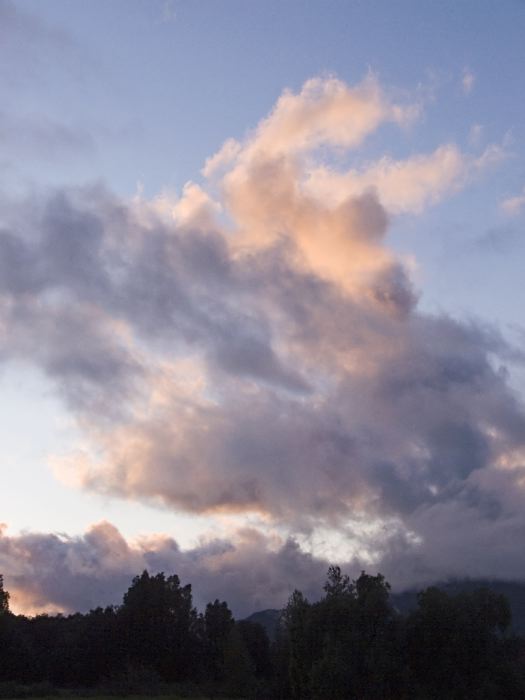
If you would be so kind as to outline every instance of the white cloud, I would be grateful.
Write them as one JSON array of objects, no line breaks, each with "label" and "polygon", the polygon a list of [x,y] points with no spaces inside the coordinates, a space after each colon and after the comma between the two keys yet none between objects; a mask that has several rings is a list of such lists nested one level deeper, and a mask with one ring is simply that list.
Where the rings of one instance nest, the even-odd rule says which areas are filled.
[{"label": "white cloud", "polygon": [[380,202],[390,213],[419,213],[428,206],[438,202],[448,195],[461,189],[479,173],[501,161],[505,156],[503,149],[496,145],[491,145],[477,157],[463,153],[455,144],[447,144],[437,148],[433,153],[413,156],[405,160],[395,160],[385,157],[361,170],[352,170],[342,173],[323,167],[312,169],[305,180],[305,187],[308,192],[326,202],[339,203],[349,196],[358,196],[371,188],[376,191]]},{"label": "white cloud", "polygon": [[525,205],[525,186],[524,186],[521,193],[515,196],[510,197],[505,199],[501,202],[501,208],[507,215],[512,216],[516,216],[520,214],[522,209]]},{"label": "white cloud", "polygon": [[175,4],[174,0],[164,0],[162,5],[161,22],[168,23],[172,22],[176,19],[176,15]]},{"label": "white cloud", "polygon": [[468,140],[470,145],[475,148],[479,147],[483,136],[484,129],[482,125],[478,124],[473,124],[469,132]]},{"label": "white cloud", "polygon": [[466,66],[463,70],[461,83],[463,91],[465,95],[469,95],[472,91],[474,87],[476,81],[476,77],[472,71]]}]

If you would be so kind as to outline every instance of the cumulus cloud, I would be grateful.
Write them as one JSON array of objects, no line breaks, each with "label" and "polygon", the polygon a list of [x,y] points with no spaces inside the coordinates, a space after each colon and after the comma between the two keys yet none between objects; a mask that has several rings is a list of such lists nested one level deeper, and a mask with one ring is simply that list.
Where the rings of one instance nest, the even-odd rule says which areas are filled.
[{"label": "cumulus cloud", "polygon": [[[264,159],[275,159],[281,156],[309,151],[325,144],[346,148],[355,147],[382,124],[388,122],[403,124],[411,122],[419,113],[418,104],[404,105],[393,102],[381,87],[376,77],[370,74],[362,83],[353,88],[334,77],[308,79],[298,94],[288,90],[281,95],[269,116],[262,120],[243,148],[240,155],[243,162]],[[227,150],[231,152],[231,141],[227,141]]]},{"label": "cumulus cloud", "polygon": [[[321,540],[342,534],[348,541],[344,557],[386,566],[400,585],[418,576],[453,572],[520,573],[509,557],[507,568],[472,535],[473,529],[492,532],[492,545],[521,527],[525,410],[509,385],[505,364],[520,358],[492,328],[421,311],[407,266],[386,245],[391,216],[419,211],[459,188],[503,155],[496,145],[473,157],[450,143],[396,162],[388,158],[338,173],[329,154],[334,150],[351,151],[385,123],[403,126],[418,114],[418,106],[395,103],[373,76],[354,88],[332,78],[309,80],[298,93],[285,92],[267,118],[242,141],[230,141],[205,165],[211,188],[189,182],[180,197],[165,193],[154,200],[123,201],[100,187],[67,190],[4,208],[0,242],[0,359],[38,364],[55,382],[86,436],[86,448],[56,464],[57,474],[85,489],[195,513],[254,515],[264,520],[266,529],[229,543],[220,558],[236,572],[254,570],[262,575],[262,589],[253,576],[243,575],[256,592],[283,580],[263,605],[281,603],[286,586],[302,585],[326,566]],[[99,551],[96,535],[118,547],[127,577],[148,562],[143,544],[129,545],[106,525],[80,540],[43,537],[58,552]],[[204,581],[215,560],[199,550],[183,556],[175,545],[154,543],[155,567],[178,569]],[[227,599],[247,600],[220,564],[215,567],[216,581],[230,581]],[[277,546],[268,544],[269,531],[294,536]],[[103,567],[88,576],[104,579]],[[507,552],[520,540],[504,541]],[[192,570],[187,561],[206,562]]]}]

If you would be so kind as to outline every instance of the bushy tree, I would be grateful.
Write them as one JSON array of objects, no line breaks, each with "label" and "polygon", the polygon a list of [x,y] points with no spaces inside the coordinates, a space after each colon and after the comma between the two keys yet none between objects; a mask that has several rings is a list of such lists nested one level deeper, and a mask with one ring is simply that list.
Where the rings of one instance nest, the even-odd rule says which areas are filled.
[{"label": "bushy tree", "polygon": [[294,593],[285,609],[283,618],[288,644],[290,688],[294,698],[359,698],[394,697],[399,690],[398,665],[398,619],[389,601],[390,587],[382,575],[372,576],[362,572],[358,579],[351,581],[348,575],[343,574],[339,566],[330,566],[324,587],[325,597],[311,606],[298,591]]},{"label": "bushy tree", "polygon": [[230,633],[234,626],[234,620],[226,602],[222,602],[217,599],[212,603],[208,603],[204,615],[205,639],[204,653],[209,677],[215,681],[223,681],[225,673],[225,652]]},{"label": "bushy tree", "polygon": [[271,665],[270,642],[267,634],[264,628],[260,624],[246,620],[241,620],[235,623],[252,661],[256,675],[262,678],[269,678],[271,674]]},{"label": "bushy tree", "polygon": [[118,611],[119,627],[121,631],[125,654],[129,663],[156,670],[166,680],[182,680],[188,677],[192,667],[195,644],[194,628],[197,620],[197,615],[192,603],[191,585],[181,586],[179,577],[175,575],[166,577],[163,572],[152,576],[145,570],[141,576],[135,577],[123,600],[123,604]]},{"label": "bushy tree", "polygon": [[381,574],[373,576],[364,572],[354,581],[334,565],[328,571],[323,597],[313,604],[295,590],[282,613],[277,635],[271,649],[262,627],[247,621],[236,622],[226,602],[217,600],[207,605],[203,614],[197,615],[192,603],[191,586],[182,586],[177,576],[144,573],[134,578],[119,608],[98,608],[87,614],[23,617],[9,612],[9,598],[0,576],[0,681],[48,684],[49,689],[109,685],[110,690],[126,694],[151,692],[160,681],[192,681],[208,694],[283,700],[291,698],[305,700],[447,700],[517,698],[525,697],[525,640],[509,634],[510,612],[507,600],[487,589],[451,595],[432,587],[419,594],[418,608],[404,618],[391,607],[389,585]]},{"label": "bushy tree", "polygon": [[312,655],[309,620],[311,605],[299,590],[295,590],[290,597],[288,603],[283,612],[283,624],[286,635],[290,690],[293,698],[307,698],[309,689],[309,673],[312,662]]},{"label": "bushy tree", "polygon": [[469,698],[474,697],[502,697],[502,686],[514,687],[516,680],[509,660],[508,647],[505,638],[511,619],[509,605],[504,597],[486,589],[450,595],[439,589],[432,587],[420,593],[418,599],[418,607],[407,619],[408,656],[410,669],[415,687],[431,697]]},{"label": "bushy tree", "polygon": [[239,629],[238,625],[234,624],[229,631],[224,650],[224,667],[223,686],[226,692],[230,696],[247,698],[255,687],[255,667],[249,653]]}]

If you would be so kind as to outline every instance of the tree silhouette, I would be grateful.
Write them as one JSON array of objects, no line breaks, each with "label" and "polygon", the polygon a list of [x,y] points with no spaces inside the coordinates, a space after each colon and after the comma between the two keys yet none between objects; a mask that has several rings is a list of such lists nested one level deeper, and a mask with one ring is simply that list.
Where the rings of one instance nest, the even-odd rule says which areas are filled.
[{"label": "tree silhouette", "polygon": [[192,663],[195,644],[192,633],[198,617],[192,603],[191,585],[181,586],[179,577],[175,575],[166,577],[163,572],[152,576],[145,570],[141,576],[135,577],[123,600],[118,616],[127,660],[133,666],[145,667],[156,671],[163,677],[170,680],[181,680],[188,676]]},{"label": "tree silhouette", "polygon": [[174,694],[259,698],[266,700],[398,700],[525,698],[525,640],[509,633],[511,617],[507,599],[485,588],[451,595],[434,587],[420,593],[417,608],[404,617],[392,608],[389,585],[381,573],[374,576],[363,572],[353,581],[335,565],[328,569],[323,598],[311,604],[299,590],[294,591],[282,613],[276,639],[271,646],[262,627],[249,621],[235,621],[226,601],[209,602],[203,614],[197,614],[192,603],[191,585],[182,586],[177,576],[144,572],[133,579],[120,607],[97,608],[87,614],[22,616],[9,612],[9,597],[0,575],[0,681],[15,684],[5,690],[0,684],[0,694],[27,696],[30,683],[46,684],[50,695],[60,688],[66,698],[91,687],[90,694],[149,695],[161,690],[160,683],[174,684]]},{"label": "tree silhouette", "polygon": [[225,652],[229,636],[234,624],[233,616],[226,602],[221,602],[217,599],[212,603],[208,603],[206,607],[204,617],[206,641],[205,650],[207,661],[208,673],[213,680],[223,680],[225,673],[224,669],[225,659]]},{"label": "tree silhouette", "polygon": [[505,633],[510,624],[510,609],[505,598],[485,589],[451,595],[432,586],[418,595],[418,608],[408,617],[407,626],[410,666],[416,686],[441,697],[489,697],[495,682],[512,683],[505,657],[506,650]]},{"label": "tree silhouette", "polygon": [[0,574],[0,615],[4,614],[9,612],[9,593],[4,590],[3,576],[4,575]]}]

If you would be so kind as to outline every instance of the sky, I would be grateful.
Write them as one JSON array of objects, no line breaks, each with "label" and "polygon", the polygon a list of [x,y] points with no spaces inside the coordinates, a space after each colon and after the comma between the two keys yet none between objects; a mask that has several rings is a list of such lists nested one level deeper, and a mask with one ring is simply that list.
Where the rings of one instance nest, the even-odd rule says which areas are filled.
[{"label": "sky", "polygon": [[134,575],[145,569],[179,574],[200,607],[218,597],[227,600],[237,616],[283,604],[296,586],[315,599],[331,562],[352,574],[381,571],[398,590],[459,576],[525,579],[525,399],[523,289],[525,198],[525,3],[520,0],[458,2],[165,0],[0,0],[0,442],[1,448],[0,565],[14,610],[29,613],[84,610],[119,601]]}]

